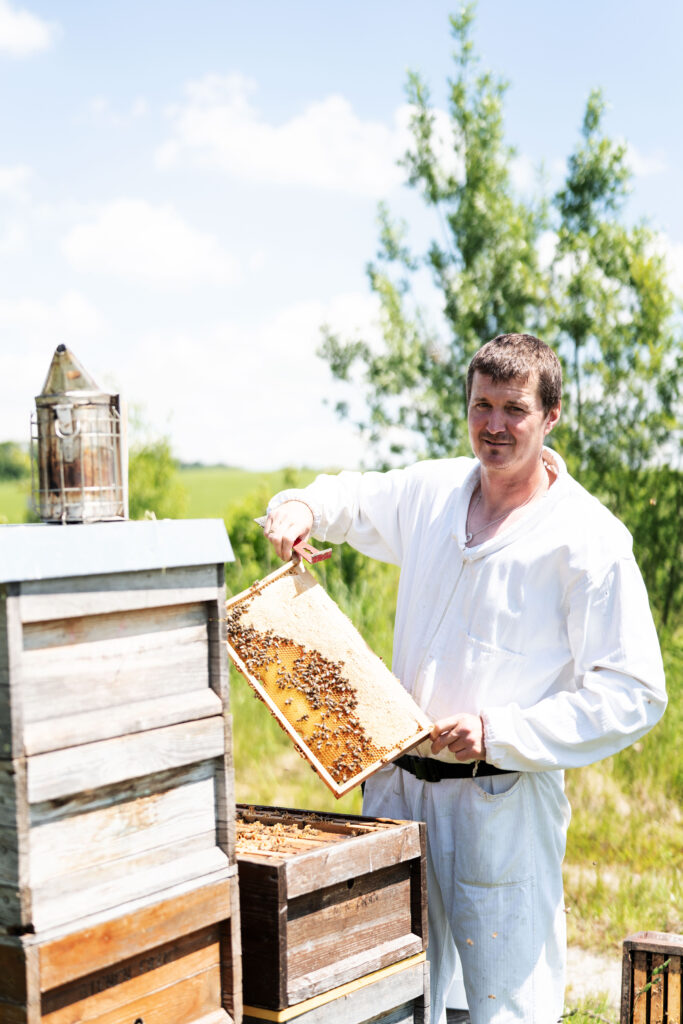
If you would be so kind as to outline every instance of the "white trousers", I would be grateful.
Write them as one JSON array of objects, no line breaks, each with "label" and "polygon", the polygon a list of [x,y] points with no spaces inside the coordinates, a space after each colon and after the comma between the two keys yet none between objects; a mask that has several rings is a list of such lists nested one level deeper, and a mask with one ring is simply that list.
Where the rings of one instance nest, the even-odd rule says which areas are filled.
[{"label": "white trousers", "polygon": [[516,773],[434,783],[424,782],[390,764],[366,781],[363,814],[427,822],[427,866],[432,1024],[446,1024],[446,998],[456,965],[455,948],[460,956],[471,1023],[480,1024],[556,1024],[563,1010],[565,983],[566,933],[561,866],[570,814],[562,772]]}]

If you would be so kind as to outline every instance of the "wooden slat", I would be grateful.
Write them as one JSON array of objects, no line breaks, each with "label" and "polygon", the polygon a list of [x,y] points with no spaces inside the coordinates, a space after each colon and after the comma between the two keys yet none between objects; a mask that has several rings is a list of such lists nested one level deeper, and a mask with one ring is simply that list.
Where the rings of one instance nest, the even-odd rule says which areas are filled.
[{"label": "wooden slat", "polygon": [[49,883],[55,885],[62,879],[177,843],[192,837],[215,833],[214,782],[212,776],[199,778],[160,793],[152,793],[124,803],[119,802],[76,815],[43,821],[36,815],[29,837],[30,855],[30,884],[35,887]]},{"label": "wooden slat", "polygon": [[286,912],[286,901],[284,893],[284,878],[282,867],[244,862],[238,859],[241,935],[243,991],[245,1002],[254,1002],[276,1008],[287,1005]]},{"label": "wooden slat", "polygon": [[140,701],[118,707],[108,708],[104,714],[102,710],[87,711],[56,719],[49,718],[25,726],[24,743],[27,757],[38,754],[147,730],[208,717],[221,713],[220,700],[214,692],[207,688]]},{"label": "wooden slat", "polygon": [[224,723],[222,717],[210,718],[88,744],[67,750],[50,752],[30,758],[28,764],[28,799],[32,803],[56,799],[88,790],[223,755],[224,751]]},{"label": "wooden slat", "polygon": [[21,693],[24,723],[76,714],[85,710],[103,709],[208,686],[208,643],[205,605],[199,604],[62,620],[25,626]]},{"label": "wooden slat", "polygon": [[[661,954],[652,954],[651,969],[652,986],[650,992],[650,1024],[664,1024],[664,999],[665,977],[662,968],[667,958]],[[655,973],[657,968],[661,969]]]},{"label": "wooden slat", "polygon": [[89,914],[104,911],[113,912],[130,901],[146,898],[158,899],[173,887],[186,882],[200,884],[208,877],[229,867],[227,856],[214,845],[212,835],[185,841],[144,856],[129,859],[116,865],[117,872],[112,867],[84,876],[89,885],[85,888],[76,885],[77,878],[71,879],[72,885],[61,883],[56,894],[47,887],[36,890],[33,899],[33,925],[40,932],[71,923],[77,923]]},{"label": "wooden slat", "polygon": [[103,1020],[117,1010],[133,1021],[139,1014],[137,1009],[142,999],[157,993],[161,1005],[168,1004],[169,994],[164,991],[195,975],[211,973],[216,997],[207,1009],[217,1009],[220,1005],[218,980],[220,956],[219,947],[219,925],[214,925],[209,928],[183,936],[172,943],[151,950],[49,992],[43,995],[43,1024],[72,1024],[76,1020]]},{"label": "wooden slat", "polygon": [[649,998],[646,989],[649,980],[648,973],[648,954],[643,951],[635,951],[633,955],[633,981],[632,985],[633,991],[632,1024],[648,1024],[648,1008]]},{"label": "wooden slat", "polygon": [[216,883],[196,888],[178,897],[161,901],[139,910],[63,936],[41,945],[39,951],[41,990],[47,991],[159,946],[172,942],[182,936],[229,918],[232,906],[231,887],[236,882],[231,877]]},{"label": "wooden slat", "polygon": [[225,586],[223,566],[218,568],[218,587],[217,600],[207,603],[209,656],[209,678],[211,689],[221,698],[224,720],[224,739],[223,770],[217,775],[216,807],[217,815],[218,841],[220,846],[233,862],[235,854],[235,815],[234,770],[228,658],[225,640]]},{"label": "wooden slat", "polygon": [[242,959],[240,913],[240,896],[238,880],[236,876],[231,887],[231,913],[230,920],[221,923],[221,942],[220,946],[221,966],[222,1006],[227,1010],[234,1021],[241,1022],[243,1001],[242,990]]},{"label": "wooden slat", "polygon": [[24,623],[46,621],[50,619],[91,615],[211,600],[216,598],[216,565],[205,565],[113,574],[64,578],[51,580],[27,581],[21,584],[21,616]]},{"label": "wooden slat", "polygon": [[354,877],[362,875],[421,855],[419,828],[413,823],[403,825],[396,825],[394,829],[375,833],[369,842],[367,837],[361,836],[349,839],[347,843],[326,847],[322,856],[319,850],[287,860],[285,866],[285,873],[288,899],[293,899],[308,892]]},{"label": "wooden slat", "polygon": [[407,1002],[423,999],[428,987],[428,966],[423,952],[403,961],[372,972],[320,995],[281,1010],[273,1011],[250,1005],[244,1005],[244,1024],[263,1021],[284,1023],[293,1020],[301,1024],[361,1024],[365,1021],[373,1021],[413,1019],[412,1013],[406,1017],[391,1018],[380,1016]]},{"label": "wooden slat", "polygon": [[682,967],[682,960],[681,956],[672,955],[670,964],[668,968],[668,996],[667,1005],[668,1011],[667,1024],[681,1024],[683,1016],[682,991],[681,983]]}]

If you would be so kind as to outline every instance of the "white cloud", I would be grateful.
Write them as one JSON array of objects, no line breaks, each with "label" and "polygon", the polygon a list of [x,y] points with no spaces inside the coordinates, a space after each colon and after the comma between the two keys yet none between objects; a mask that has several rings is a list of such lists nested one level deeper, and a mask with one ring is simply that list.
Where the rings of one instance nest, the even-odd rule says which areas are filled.
[{"label": "white cloud", "polygon": [[644,154],[631,143],[627,143],[626,152],[626,162],[630,168],[635,177],[640,178],[653,176],[664,172],[668,170],[669,166],[666,156],[662,151],[657,151],[651,154]]},{"label": "white cloud", "polygon": [[332,408],[322,401],[342,396],[325,363],[315,355],[321,341],[320,326],[324,322],[347,337],[358,329],[371,330],[378,311],[374,297],[358,293],[340,295],[328,303],[313,300],[296,303],[247,327],[227,321],[201,333],[156,331],[140,337],[125,361],[117,366],[118,385],[131,404],[143,406],[145,417],[158,430],[168,429],[175,451],[186,460],[221,461],[254,469],[270,469],[288,465],[359,466],[364,449],[351,424],[340,422]]},{"label": "white cloud", "polygon": [[145,97],[137,96],[130,104],[127,110],[119,111],[112,108],[108,99],[101,95],[92,96],[87,105],[87,110],[93,117],[105,120],[116,126],[125,125],[145,117],[149,112],[149,104]]},{"label": "white cloud", "polygon": [[71,265],[82,272],[104,273],[162,284],[188,285],[198,281],[230,284],[238,278],[238,262],[220,246],[216,239],[191,227],[170,206],[156,206],[141,200],[119,199],[102,206],[91,220],[71,228],[63,242],[63,250]]},{"label": "white cloud", "polygon": [[185,156],[250,181],[292,185],[303,185],[376,197],[384,194],[403,180],[403,173],[395,164],[405,148],[405,113],[398,111],[391,126],[377,121],[360,120],[344,96],[332,95],[308,105],[303,112],[280,124],[269,123],[252,104],[251,97],[256,87],[254,82],[238,74],[226,76],[211,75],[187,85],[185,102],[169,109],[172,136],[157,152],[158,166],[169,167]]},{"label": "white cloud", "polygon": [[683,243],[672,241],[666,234],[660,233],[655,240],[655,251],[663,256],[667,264],[669,275],[669,283],[672,289],[679,299],[683,298]]},{"label": "white cloud", "polygon": [[22,57],[48,49],[54,44],[59,32],[57,24],[47,22],[26,10],[13,7],[8,0],[0,0],[0,51],[18,57]]},{"label": "white cloud", "polygon": [[0,197],[4,196],[13,199],[18,199],[22,200],[28,198],[28,186],[32,176],[32,169],[25,165],[15,165],[11,166],[0,166]]},{"label": "white cloud", "polygon": [[[5,385],[0,410],[0,438],[28,442],[30,434],[30,417],[35,407],[34,398],[41,392],[56,346],[62,343],[74,348],[76,356],[81,359],[85,353],[84,365],[92,371],[94,353],[106,337],[107,328],[99,312],[81,292],[67,291],[52,302],[28,297],[7,299],[0,296],[0,376]],[[97,375],[98,366],[95,366],[95,379],[102,384]]]}]

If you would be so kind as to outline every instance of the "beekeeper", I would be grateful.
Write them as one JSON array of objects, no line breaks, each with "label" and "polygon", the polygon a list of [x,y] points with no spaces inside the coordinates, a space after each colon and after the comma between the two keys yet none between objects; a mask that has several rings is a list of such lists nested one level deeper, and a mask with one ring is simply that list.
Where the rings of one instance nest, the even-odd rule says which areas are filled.
[{"label": "beekeeper", "polygon": [[299,536],[350,544],[363,553],[401,566],[395,629],[393,671],[434,723],[431,739],[367,780],[363,813],[427,821],[428,845],[429,950],[434,1024],[445,1021],[445,1004],[458,950],[472,1024],[555,1024],[564,1006],[566,943],[561,869],[570,810],[564,791],[564,769],[586,765],[619,751],[646,733],[662,715],[666,704],[662,660],[646,593],[626,527],[569,475],[561,457],[543,444],[561,414],[561,367],[552,349],[530,334],[507,334],[492,339],[472,358],[467,379],[469,436],[475,457],[424,461],[403,470],[319,476],[308,488],[278,494],[270,504],[265,533],[285,561]]}]

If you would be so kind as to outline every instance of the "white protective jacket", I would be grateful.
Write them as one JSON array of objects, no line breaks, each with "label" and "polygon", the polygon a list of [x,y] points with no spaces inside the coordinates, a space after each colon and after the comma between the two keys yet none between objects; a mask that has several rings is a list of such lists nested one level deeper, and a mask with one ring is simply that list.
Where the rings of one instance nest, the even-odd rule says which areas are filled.
[{"label": "white protective jacket", "polygon": [[[557,466],[558,477],[542,499],[530,505],[522,517],[491,539],[468,549],[465,540],[468,505],[481,473],[477,459],[461,458],[422,462],[404,470],[322,475],[304,490],[280,492],[271,502],[270,509],[290,498],[302,498],[314,511],[313,537],[335,543],[346,541],[365,554],[401,566],[394,640],[393,671],[432,721],[463,711],[483,716],[487,762],[508,770],[533,771],[582,766],[613,754],[643,736],[663,714],[666,700],[662,659],[644,584],[633,556],[631,538],[625,526],[570,476],[558,455],[545,448],[545,456]],[[429,757],[429,740],[417,752]],[[438,757],[455,760],[446,749]]]}]

